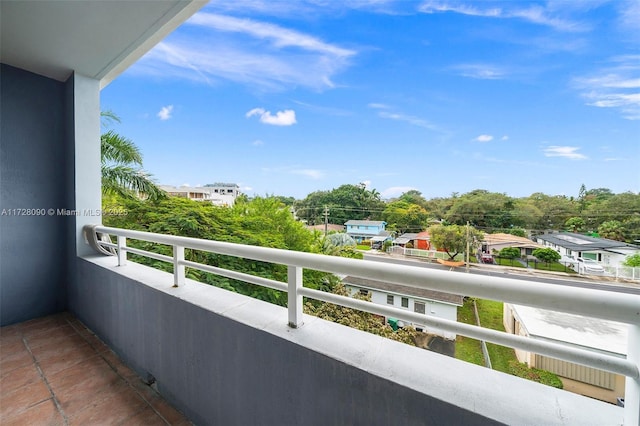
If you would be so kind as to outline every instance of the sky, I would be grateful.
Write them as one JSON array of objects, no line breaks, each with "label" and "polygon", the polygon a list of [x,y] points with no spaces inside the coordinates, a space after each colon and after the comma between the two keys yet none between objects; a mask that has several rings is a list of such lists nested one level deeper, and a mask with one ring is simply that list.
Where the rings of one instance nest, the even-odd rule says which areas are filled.
[{"label": "sky", "polygon": [[160,184],[197,186],[217,182],[236,182],[248,196],[283,195],[301,199],[312,192],[362,182],[388,200],[414,188],[428,199],[481,189],[523,198],[537,192],[577,197],[580,187],[610,189],[613,193],[640,192],[640,2],[636,0],[463,1],[357,0],[213,0],[101,91],[101,108],[116,113],[121,119],[110,128],[134,141],[143,152],[145,170]]}]

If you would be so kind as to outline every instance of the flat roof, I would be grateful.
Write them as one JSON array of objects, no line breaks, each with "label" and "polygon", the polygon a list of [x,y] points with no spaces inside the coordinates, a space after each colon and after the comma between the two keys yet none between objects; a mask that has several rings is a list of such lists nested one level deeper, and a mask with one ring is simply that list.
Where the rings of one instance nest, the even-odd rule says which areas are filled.
[{"label": "flat roof", "polygon": [[511,305],[517,318],[528,333],[530,337],[568,343],[586,348],[594,349],[605,352],[621,355],[627,355],[628,324],[571,314],[518,305]]},{"label": "flat roof", "polygon": [[396,284],[373,280],[350,276],[342,278],[344,284],[387,292],[435,301],[447,303],[459,306],[463,306],[463,296],[449,293],[403,285]]}]

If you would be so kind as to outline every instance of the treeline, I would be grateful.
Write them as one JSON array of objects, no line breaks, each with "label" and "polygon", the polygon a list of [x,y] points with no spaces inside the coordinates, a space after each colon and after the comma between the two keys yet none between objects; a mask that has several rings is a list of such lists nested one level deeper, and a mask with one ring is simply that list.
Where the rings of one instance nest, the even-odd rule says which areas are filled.
[{"label": "treeline", "polygon": [[422,231],[435,221],[447,224],[466,225],[467,223],[484,232],[507,232],[524,235],[525,231],[564,230],[572,232],[597,234],[602,237],[630,243],[640,239],[640,194],[629,192],[615,194],[606,188],[587,189],[583,184],[577,197],[563,196],[552,196],[541,193],[535,193],[527,197],[515,198],[502,193],[497,193],[479,189],[460,195],[456,193],[444,198],[425,199],[419,191],[411,190],[392,200],[382,201],[377,190],[368,190],[364,184],[356,185],[344,185],[329,191],[317,191],[293,203],[297,217],[311,224],[324,223],[326,210],[328,223],[342,224],[351,219],[385,220],[389,229],[401,233]]}]

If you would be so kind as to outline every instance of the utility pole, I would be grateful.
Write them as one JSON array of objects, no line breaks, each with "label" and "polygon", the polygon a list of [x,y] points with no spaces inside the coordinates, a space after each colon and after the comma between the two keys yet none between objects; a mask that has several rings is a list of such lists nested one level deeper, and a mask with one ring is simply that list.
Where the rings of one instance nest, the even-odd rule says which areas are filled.
[{"label": "utility pole", "polygon": [[327,206],[325,204],[324,209],[324,219],[325,230],[324,232],[326,238],[328,231],[328,219],[329,211]]},{"label": "utility pole", "polygon": [[467,274],[469,271],[469,261],[470,255],[469,257],[470,246],[470,242],[469,231],[470,233],[469,226],[469,221],[467,221],[466,226],[466,270]]}]

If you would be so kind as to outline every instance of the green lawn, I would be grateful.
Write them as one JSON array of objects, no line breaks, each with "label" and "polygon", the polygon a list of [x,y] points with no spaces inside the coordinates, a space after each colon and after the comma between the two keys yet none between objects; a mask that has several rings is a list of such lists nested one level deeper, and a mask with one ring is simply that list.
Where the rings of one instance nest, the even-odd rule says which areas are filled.
[{"label": "green lawn", "polygon": [[515,259],[497,258],[495,259],[498,264],[502,266],[516,267],[520,267],[524,268],[525,266],[517,260]]},{"label": "green lawn", "polygon": [[[456,358],[461,360],[479,365],[484,365],[484,361],[482,353],[482,349],[480,341],[470,338],[458,335],[456,339],[456,345],[455,354]],[[458,308],[457,319],[460,322],[475,325],[475,319],[473,309],[472,299],[466,299],[462,307]]]},{"label": "green lawn", "polygon": [[[480,322],[483,327],[501,331],[505,331],[502,321],[503,315],[503,303],[495,301],[478,299],[476,301],[480,318]],[[504,372],[509,373],[509,361],[516,361],[515,351],[511,348],[506,347],[490,343],[487,343],[487,347],[492,364],[493,369]]]},{"label": "green lawn", "polygon": [[[560,272],[565,272],[571,274],[577,273],[572,269],[568,267],[563,264],[556,262],[548,264],[539,261],[535,267],[538,270],[542,270]],[[531,267],[534,267],[534,264],[530,264]]]},{"label": "green lawn", "polygon": [[359,250],[371,250],[371,247],[367,245],[358,245],[355,247]]}]

